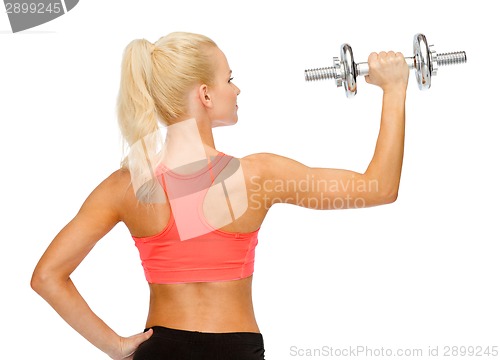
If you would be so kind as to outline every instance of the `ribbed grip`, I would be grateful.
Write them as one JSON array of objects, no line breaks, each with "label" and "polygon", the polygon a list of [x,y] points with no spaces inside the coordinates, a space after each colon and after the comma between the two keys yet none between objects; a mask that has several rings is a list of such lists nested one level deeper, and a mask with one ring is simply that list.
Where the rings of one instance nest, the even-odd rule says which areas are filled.
[{"label": "ribbed grip", "polygon": [[437,54],[437,62],[438,66],[447,65],[453,65],[457,64],[466,63],[467,59],[465,51],[459,51],[461,52],[456,52]]}]

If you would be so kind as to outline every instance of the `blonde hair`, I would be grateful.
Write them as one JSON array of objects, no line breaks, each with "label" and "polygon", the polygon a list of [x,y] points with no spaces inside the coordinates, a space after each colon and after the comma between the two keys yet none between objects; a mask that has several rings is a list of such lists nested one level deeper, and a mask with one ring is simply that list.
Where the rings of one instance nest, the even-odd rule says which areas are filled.
[{"label": "blonde hair", "polygon": [[[189,90],[198,83],[212,85],[214,76],[214,65],[210,58],[209,49],[217,46],[214,41],[203,35],[184,32],[175,32],[161,38],[153,44],[144,39],[132,40],[125,49],[123,55],[120,86],[117,101],[117,114],[119,126],[123,137],[130,148],[139,141],[158,131],[160,122],[165,125],[173,124],[177,118],[187,115],[187,107],[186,96]],[[122,162],[122,167],[129,168],[128,159],[130,154]]]}]

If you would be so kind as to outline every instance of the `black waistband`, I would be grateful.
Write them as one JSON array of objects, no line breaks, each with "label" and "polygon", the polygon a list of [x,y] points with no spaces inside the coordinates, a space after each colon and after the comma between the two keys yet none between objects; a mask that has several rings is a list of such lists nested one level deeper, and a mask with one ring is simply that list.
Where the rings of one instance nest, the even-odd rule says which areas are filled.
[{"label": "black waistband", "polygon": [[[249,332],[237,332],[217,333],[213,333],[194,331],[175,329],[159,326],[153,326],[153,337],[161,337],[173,340],[194,343],[210,343],[233,344],[235,343],[244,344],[263,345],[263,337],[261,333]],[[149,329],[148,327],[145,331]]]}]

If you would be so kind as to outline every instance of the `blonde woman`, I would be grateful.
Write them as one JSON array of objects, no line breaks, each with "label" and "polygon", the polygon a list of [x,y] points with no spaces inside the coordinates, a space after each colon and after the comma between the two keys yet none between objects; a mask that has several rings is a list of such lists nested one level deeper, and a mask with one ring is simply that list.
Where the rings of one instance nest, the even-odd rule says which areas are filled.
[{"label": "blonde woman", "polygon": [[[383,89],[381,124],[373,158],[364,173],[329,168],[311,168],[288,158],[267,153],[260,153],[237,159],[215,149],[212,127],[232,125],[238,121],[237,100],[240,90],[234,83],[226,57],[213,41],[202,35],[178,32],[162,37],[154,44],[142,39],[133,41],[125,48],[117,109],[120,128],[130,150],[120,169],[111,174],[88,197],[77,214],[56,236],[36,266],[31,285],[75,330],[113,359],[153,360],[158,359],[226,359],[251,360],[264,359],[264,342],[254,315],[252,300],[252,276],[259,229],[270,207],[276,203],[287,203],[317,209],[328,209],[383,205],[397,200],[403,157],[406,90],[409,71],[402,54],[391,52],[372,53],[369,58],[370,71],[366,81]],[[150,306],[144,332],[130,337],[119,336],[90,309],[71,280],[70,275],[100,239],[119,222],[125,223],[135,241],[150,288]],[[160,123],[168,128],[161,147],[155,148]],[[342,184],[351,181],[365,186],[339,186],[332,192],[328,184]]]}]

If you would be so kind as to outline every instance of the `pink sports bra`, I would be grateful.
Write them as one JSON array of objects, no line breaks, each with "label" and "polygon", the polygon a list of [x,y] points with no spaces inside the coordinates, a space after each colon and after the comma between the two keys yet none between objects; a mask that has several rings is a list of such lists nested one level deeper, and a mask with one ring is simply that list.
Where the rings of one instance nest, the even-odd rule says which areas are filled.
[{"label": "pink sports bra", "polygon": [[181,175],[173,172],[165,167],[157,169],[157,177],[168,196],[171,209],[169,221],[163,231],[156,235],[145,237],[133,237],[141,259],[146,279],[149,283],[168,284],[179,283],[224,281],[242,279],[253,274],[254,268],[255,248],[258,242],[258,229],[248,233],[240,233],[228,232],[216,229],[209,225],[203,214],[203,199],[219,174],[233,158],[220,152],[207,166],[193,174]]}]

